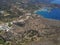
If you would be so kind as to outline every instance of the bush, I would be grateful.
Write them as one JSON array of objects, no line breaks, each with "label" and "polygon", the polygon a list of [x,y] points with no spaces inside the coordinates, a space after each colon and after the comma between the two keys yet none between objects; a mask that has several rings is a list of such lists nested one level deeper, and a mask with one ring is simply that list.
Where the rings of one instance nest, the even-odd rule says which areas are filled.
[{"label": "bush", "polygon": [[4,41],[1,37],[0,40],[0,44],[4,44]]},{"label": "bush", "polygon": [[13,25],[10,23],[8,23],[8,26],[11,27]]}]

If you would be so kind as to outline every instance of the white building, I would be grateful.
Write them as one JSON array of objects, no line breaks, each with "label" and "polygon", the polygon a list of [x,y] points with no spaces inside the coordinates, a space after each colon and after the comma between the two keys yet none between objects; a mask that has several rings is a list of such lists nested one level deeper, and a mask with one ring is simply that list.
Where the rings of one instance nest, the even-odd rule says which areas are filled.
[{"label": "white building", "polygon": [[7,25],[3,24],[4,25],[0,25],[0,30],[4,30],[8,31],[12,28]]}]

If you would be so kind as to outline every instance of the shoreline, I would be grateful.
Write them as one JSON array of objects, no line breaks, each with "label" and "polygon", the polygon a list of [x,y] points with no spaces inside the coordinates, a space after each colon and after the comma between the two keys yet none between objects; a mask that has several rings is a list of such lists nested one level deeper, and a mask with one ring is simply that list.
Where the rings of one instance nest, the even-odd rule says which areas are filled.
[{"label": "shoreline", "polygon": [[[56,21],[60,21],[60,20],[56,19],[48,18],[45,17],[40,14],[36,14],[38,15],[45,19],[50,20]],[[42,11],[40,9],[35,11],[34,12],[35,15],[37,11]]]},{"label": "shoreline", "polygon": [[41,15],[34,13],[35,14],[46,20],[52,21],[56,21],[60,22],[60,20],[48,18],[46,18]]},{"label": "shoreline", "polygon": [[[46,18],[41,15],[38,16],[42,17],[43,19],[50,20],[50,21],[59,21],[60,22],[60,20],[52,19],[51,18]],[[38,15],[38,14],[37,14]]]}]

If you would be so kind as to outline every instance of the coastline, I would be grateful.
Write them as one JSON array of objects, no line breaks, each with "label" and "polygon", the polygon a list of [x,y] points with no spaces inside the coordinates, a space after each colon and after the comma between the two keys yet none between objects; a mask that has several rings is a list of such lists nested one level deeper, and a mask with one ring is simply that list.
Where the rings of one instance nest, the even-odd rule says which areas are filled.
[{"label": "coastline", "polygon": [[[42,14],[36,14],[38,15],[45,19],[55,21],[60,21],[60,20],[51,18],[47,18],[41,15]],[[40,9],[35,11],[34,12],[35,15],[37,11],[42,11]],[[48,10],[48,12],[49,12],[49,11]]]},{"label": "coastline", "polygon": [[[40,17],[46,20],[55,21],[56,21],[60,22],[60,20],[53,19],[49,18],[46,18],[41,15],[39,15]],[[38,14],[37,13],[37,15],[38,15]]]}]

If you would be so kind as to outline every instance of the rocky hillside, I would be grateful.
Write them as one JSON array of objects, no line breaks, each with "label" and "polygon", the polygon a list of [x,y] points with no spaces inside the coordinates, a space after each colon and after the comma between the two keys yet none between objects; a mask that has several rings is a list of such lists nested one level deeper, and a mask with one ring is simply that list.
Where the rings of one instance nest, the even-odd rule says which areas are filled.
[{"label": "rocky hillside", "polygon": [[[36,14],[33,14],[34,11],[41,8],[46,7],[52,7],[52,8],[57,6],[58,8],[60,5],[54,4],[50,4],[40,3],[40,1],[43,2],[45,2],[45,0],[41,1],[43,0],[0,0],[0,5],[1,3],[0,8],[0,23],[5,24],[7,21],[8,23],[6,25],[9,23],[9,25],[9,27],[4,25],[2,25],[2,31],[1,28],[1,24],[0,27],[0,45],[60,45],[60,21],[46,19]],[[11,22],[13,24],[11,25],[10,23],[8,22]],[[50,2],[50,0],[46,0],[49,2]],[[7,28],[8,30],[9,31],[6,30]],[[11,27],[10,29],[8,28]]]},{"label": "rocky hillside", "polygon": [[45,19],[40,16],[35,14],[29,15],[25,14],[27,15],[23,15],[19,17],[16,21],[14,21],[13,20],[12,29],[7,32],[8,31],[0,31],[0,38],[4,40],[4,44],[17,45],[60,45],[60,21],[56,21],[50,20]]}]

